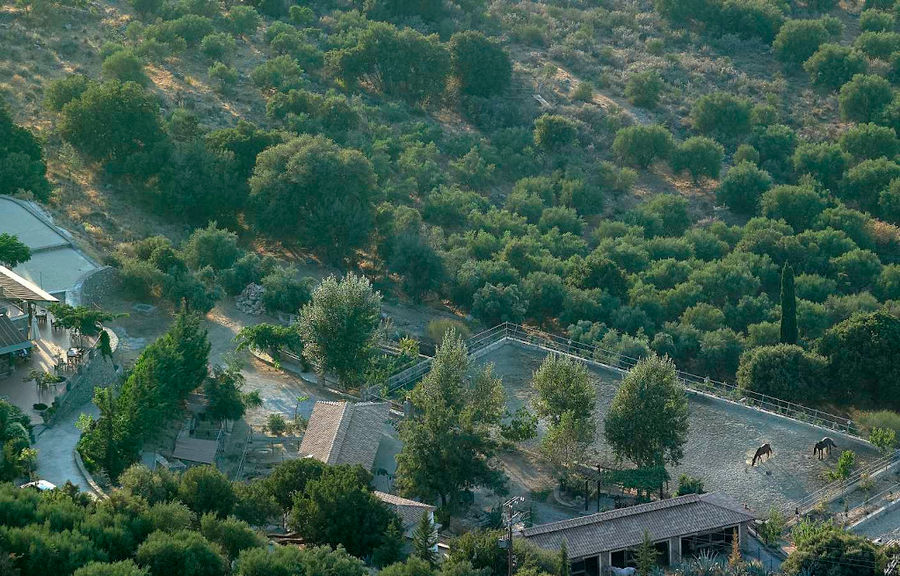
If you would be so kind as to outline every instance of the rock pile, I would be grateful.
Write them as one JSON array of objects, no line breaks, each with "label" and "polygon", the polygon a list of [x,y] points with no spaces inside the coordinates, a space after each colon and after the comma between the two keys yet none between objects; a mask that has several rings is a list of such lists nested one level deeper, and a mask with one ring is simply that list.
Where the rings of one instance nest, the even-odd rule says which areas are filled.
[{"label": "rock pile", "polygon": [[241,311],[247,314],[254,315],[261,315],[265,310],[263,299],[265,290],[260,284],[251,283],[236,297],[236,307]]}]

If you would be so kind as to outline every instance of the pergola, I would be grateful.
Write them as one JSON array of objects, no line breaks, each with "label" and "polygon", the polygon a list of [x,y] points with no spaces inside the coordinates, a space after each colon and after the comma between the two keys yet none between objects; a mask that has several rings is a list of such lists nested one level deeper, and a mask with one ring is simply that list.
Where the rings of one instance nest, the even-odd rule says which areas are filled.
[{"label": "pergola", "polygon": [[0,301],[5,301],[19,305],[28,313],[28,328],[24,336],[6,314],[0,314],[0,355],[8,354],[31,347],[30,333],[35,304],[48,304],[58,302],[57,298],[51,295],[33,283],[25,279],[6,267],[0,265]]}]

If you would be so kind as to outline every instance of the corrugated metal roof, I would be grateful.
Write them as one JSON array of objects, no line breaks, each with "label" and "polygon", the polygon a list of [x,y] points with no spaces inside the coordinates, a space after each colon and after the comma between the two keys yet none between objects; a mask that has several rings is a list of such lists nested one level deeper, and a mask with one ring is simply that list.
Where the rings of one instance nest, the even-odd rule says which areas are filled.
[{"label": "corrugated metal roof", "polygon": [[184,435],[178,435],[172,457],[181,460],[197,463],[210,464],[214,464],[218,448],[218,442],[215,440],[210,440],[200,439]]},{"label": "corrugated metal roof", "polygon": [[712,493],[700,495],[693,494],[532,527],[524,530],[521,535],[542,548],[558,550],[563,540],[567,543],[570,557],[576,559],[598,555],[602,552],[614,551],[637,546],[643,541],[644,533],[648,533],[653,541],[717,530],[751,521],[755,518],[752,513],[722,494]]},{"label": "corrugated metal roof", "polygon": [[359,464],[368,470],[372,468],[380,440],[384,422],[389,418],[389,403],[362,402],[356,403],[318,401],[314,406],[300,448],[301,454],[310,456],[328,464]]},{"label": "corrugated metal roof", "polygon": [[58,302],[57,299],[33,283],[25,279],[6,267],[0,265],[0,298],[16,301]]}]

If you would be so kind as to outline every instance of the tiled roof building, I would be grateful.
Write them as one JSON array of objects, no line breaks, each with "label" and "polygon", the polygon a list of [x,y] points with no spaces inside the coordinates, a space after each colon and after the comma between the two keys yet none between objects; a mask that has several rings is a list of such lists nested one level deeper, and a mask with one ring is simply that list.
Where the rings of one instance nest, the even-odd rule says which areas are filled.
[{"label": "tiled roof building", "polygon": [[358,464],[367,470],[372,469],[384,426],[389,417],[389,404],[372,402],[337,402],[319,401],[316,402],[300,447],[300,453],[331,465],[348,464]]},{"label": "tiled roof building", "polygon": [[661,565],[670,565],[705,551],[727,553],[735,534],[742,539],[747,525],[755,519],[752,513],[722,494],[711,493],[701,495],[693,494],[531,527],[522,531],[521,536],[542,548],[557,551],[565,540],[574,574],[596,575],[609,566],[623,568],[634,563],[633,550],[641,544],[646,533],[657,548]]},{"label": "tiled roof building", "polygon": [[428,514],[433,524],[434,522],[433,515],[435,507],[430,505],[384,492],[375,490],[374,494],[400,517],[403,527],[404,533],[407,537],[411,537],[417,525],[421,520],[423,514]]}]

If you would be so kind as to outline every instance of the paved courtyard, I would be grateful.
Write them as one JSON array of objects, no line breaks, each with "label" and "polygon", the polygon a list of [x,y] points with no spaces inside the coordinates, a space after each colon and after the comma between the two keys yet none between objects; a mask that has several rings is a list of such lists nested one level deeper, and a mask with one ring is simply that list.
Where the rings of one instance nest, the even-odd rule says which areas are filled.
[{"label": "paved courtyard", "polygon": [[55,398],[65,392],[65,382],[40,388],[29,375],[33,371],[57,373],[64,377],[70,375],[72,371],[62,370],[57,372],[56,367],[60,363],[65,364],[66,352],[73,344],[67,330],[54,331],[49,327],[52,320],[48,319],[48,324],[37,328],[37,336],[28,359],[17,363],[12,373],[6,376],[0,376],[0,398],[4,398],[21,409],[30,417],[32,424],[38,424],[43,422],[39,412],[33,409],[34,404],[42,403],[49,406]]}]

